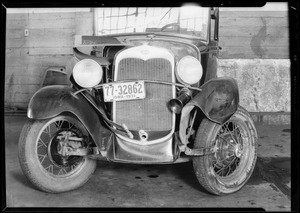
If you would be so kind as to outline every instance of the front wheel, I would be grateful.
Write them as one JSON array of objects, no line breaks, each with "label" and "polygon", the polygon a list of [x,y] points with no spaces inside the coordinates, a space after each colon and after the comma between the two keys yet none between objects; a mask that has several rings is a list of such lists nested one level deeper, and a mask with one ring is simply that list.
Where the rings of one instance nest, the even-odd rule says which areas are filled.
[{"label": "front wheel", "polygon": [[252,119],[247,111],[243,108],[239,107],[235,114],[225,123],[222,125],[217,124],[206,119],[202,121],[197,132],[194,144],[194,148],[213,148],[215,152],[212,154],[193,158],[193,165],[195,173],[200,184],[209,192],[217,195],[233,193],[241,189],[250,177],[254,169],[257,156],[257,133]]},{"label": "front wheel", "polygon": [[[23,172],[28,179],[40,190],[53,193],[63,192],[75,189],[84,184],[89,178],[96,168],[96,160],[87,158],[82,156],[63,156],[58,152],[62,136],[67,134],[73,137],[80,138],[87,137],[88,134],[85,128],[75,117],[66,115],[60,115],[53,118],[42,120],[29,120],[23,127],[19,140],[19,161]],[[81,147],[87,146],[82,141]]]}]

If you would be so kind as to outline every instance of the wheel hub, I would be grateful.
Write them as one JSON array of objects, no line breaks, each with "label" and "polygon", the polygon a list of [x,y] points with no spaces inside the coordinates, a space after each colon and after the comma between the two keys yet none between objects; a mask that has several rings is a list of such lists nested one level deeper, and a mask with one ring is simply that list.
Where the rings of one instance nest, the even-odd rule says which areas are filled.
[{"label": "wheel hub", "polygon": [[242,145],[238,139],[239,137],[239,130],[237,130],[237,127],[233,126],[230,129],[227,125],[224,129],[222,128],[219,133],[216,142],[214,149],[216,151],[214,155],[214,170],[216,175],[223,177],[225,177],[233,173],[237,168],[241,159],[242,153],[243,155]]},{"label": "wheel hub", "polygon": [[236,144],[234,147],[234,153],[236,157],[240,158],[242,155],[242,149],[240,144]]},{"label": "wheel hub", "polygon": [[75,160],[75,158],[67,155],[68,150],[72,149],[70,144],[74,144],[75,143],[76,148],[81,147],[81,142],[75,142],[68,140],[73,137],[71,136],[77,134],[71,131],[61,130],[56,133],[54,138],[51,141],[50,146],[49,144],[48,154],[53,163],[57,164],[56,165],[65,167],[69,166],[73,164]]},{"label": "wheel hub", "polygon": [[236,144],[233,139],[229,136],[225,136],[219,145],[217,149],[218,150],[220,151],[216,152],[216,156],[215,157],[221,161],[223,161],[230,158],[234,156],[239,157],[240,155],[240,148],[239,144]]}]

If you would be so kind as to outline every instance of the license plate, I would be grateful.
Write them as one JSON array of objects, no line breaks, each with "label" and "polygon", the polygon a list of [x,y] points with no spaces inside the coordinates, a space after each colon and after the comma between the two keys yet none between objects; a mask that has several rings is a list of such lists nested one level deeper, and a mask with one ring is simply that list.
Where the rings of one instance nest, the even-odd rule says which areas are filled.
[{"label": "license plate", "polygon": [[144,99],[146,95],[145,94],[145,90],[144,81],[138,81],[134,82],[130,82],[114,83],[104,84],[103,86],[104,102],[120,101],[129,100],[140,99]]}]

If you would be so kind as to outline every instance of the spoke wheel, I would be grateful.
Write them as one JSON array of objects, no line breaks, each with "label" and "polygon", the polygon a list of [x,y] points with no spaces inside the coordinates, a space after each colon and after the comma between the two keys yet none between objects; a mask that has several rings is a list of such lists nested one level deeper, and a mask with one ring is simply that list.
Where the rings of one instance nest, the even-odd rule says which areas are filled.
[{"label": "spoke wheel", "polygon": [[67,134],[69,133],[70,136],[80,137],[84,136],[80,130],[76,126],[66,119],[62,117],[52,120],[46,124],[44,129],[41,129],[40,133],[38,137],[37,148],[37,154],[39,158],[40,163],[44,170],[50,175],[60,177],[65,177],[71,175],[82,165],[84,161],[83,157],[74,156],[64,157],[58,153],[58,148],[60,140],[58,136],[62,136],[62,133]]},{"label": "spoke wheel", "polygon": [[[61,115],[56,117],[44,120],[29,120],[24,126],[21,133],[19,141],[19,161],[23,172],[28,179],[39,189],[48,192],[57,193],[72,190],[81,186],[87,181],[96,168],[96,160],[81,156],[64,156],[59,152],[60,144],[64,143],[63,139],[65,135],[78,138],[88,137],[88,133],[83,125],[75,117],[67,115]],[[84,147],[87,145],[82,140],[79,147]]]},{"label": "spoke wheel", "polygon": [[194,144],[195,148],[203,148],[214,147],[215,153],[209,155],[193,158],[194,170],[199,181],[202,186],[211,193],[219,195],[232,193],[242,188],[252,174],[255,165],[257,154],[257,133],[253,122],[247,111],[240,106],[237,111],[227,122],[222,125],[217,124],[205,119],[202,122],[199,127]]}]

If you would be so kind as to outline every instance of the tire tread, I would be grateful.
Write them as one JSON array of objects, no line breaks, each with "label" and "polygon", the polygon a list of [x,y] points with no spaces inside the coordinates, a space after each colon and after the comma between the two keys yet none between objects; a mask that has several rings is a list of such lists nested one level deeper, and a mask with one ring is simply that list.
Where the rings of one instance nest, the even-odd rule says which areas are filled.
[{"label": "tire tread", "polygon": [[[199,182],[204,189],[210,193],[215,195],[219,195],[226,194],[214,187],[213,188],[209,182],[207,175],[209,171],[207,171],[207,169],[205,165],[205,160],[204,156],[200,156],[198,157],[194,157],[193,159],[193,163],[195,174]],[[210,140],[212,134],[215,128],[217,128],[221,124],[217,124],[211,121],[206,118],[204,118],[201,123],[198,129],[195,140],[194,148],[203,148],[207,147],[207,144],[209,144],[208,140]],[[254,128],[250,130],[251,134],[254,136],[255,140],[255,146],[254,161],[252,162],[250,174],[247,178],[245,182],[249,179],[255,165],[257,156],[257,134],[256,130],[254,126],[254,123],[249,113],[243,107],[239,106],[237,112],[235,113],[244,114],[247,118],[247,120],[249,120]]]}]

